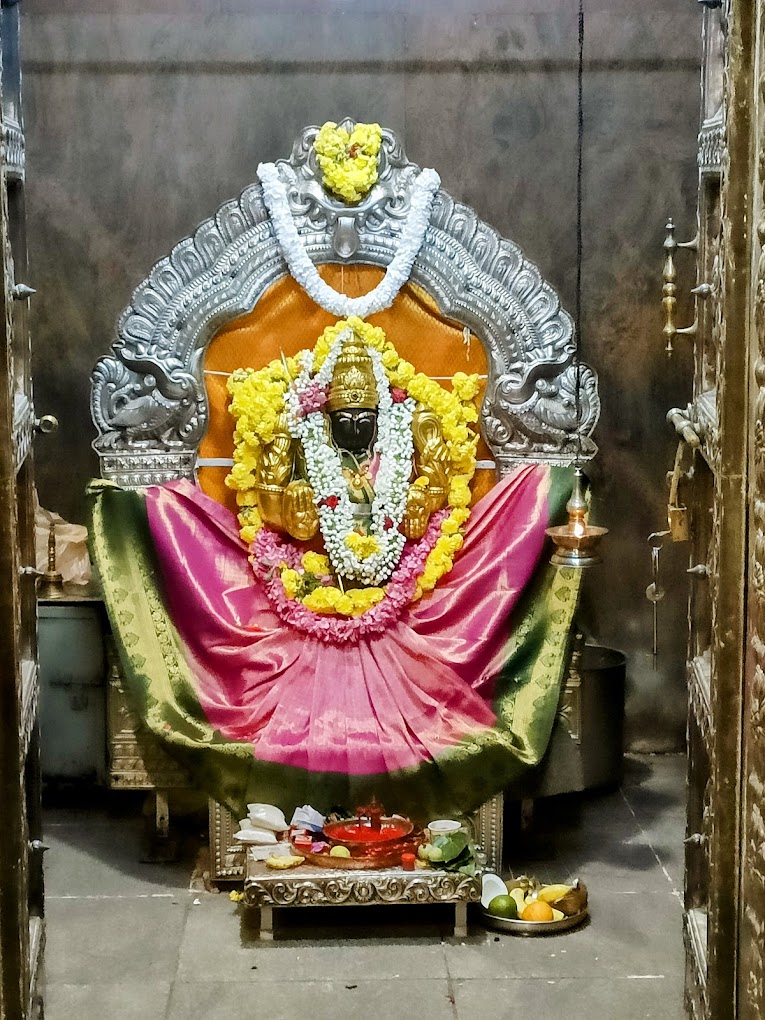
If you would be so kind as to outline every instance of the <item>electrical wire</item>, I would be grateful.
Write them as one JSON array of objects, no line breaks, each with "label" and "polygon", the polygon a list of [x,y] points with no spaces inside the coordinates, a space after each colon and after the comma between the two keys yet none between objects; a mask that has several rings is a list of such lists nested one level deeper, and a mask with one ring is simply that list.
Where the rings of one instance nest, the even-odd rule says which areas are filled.
[{"label": "electrical wire", "polygon": [[576,189],[576,248],[575,323],[575,345],[574,349],[575,381],[576,451],[576,467],[580,466],[582,449],[581,380],[581,332],[583,243],[582,232],[583,184],[583,151],[584,129],[583,94],[584,32],[584,0],[579,0],[578,19],[578,60],[577,83],[577,166]]}]

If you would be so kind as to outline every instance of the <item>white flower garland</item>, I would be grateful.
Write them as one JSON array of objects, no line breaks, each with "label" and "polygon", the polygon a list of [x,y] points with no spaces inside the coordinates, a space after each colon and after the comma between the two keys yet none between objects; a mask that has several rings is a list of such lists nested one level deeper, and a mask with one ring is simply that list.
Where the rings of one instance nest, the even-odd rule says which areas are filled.
[{"label": "white flower garland", "polygon": [[269,213],[275,234],[293,277],[319,306],[338,317],[358,316],[362,319],[391,306],[402,286],[409,280],[413,263],[422,246],[430,219],[435,194],[440,184],[440,177],[434,169],[423,169],[416,179],[411,192],[410,208],[396,253],[386,269],[385,276],[375,288],[361,297],[351,298],[336,291],[323,280],[306,252],[289,209],[286,187],[279,177],[275,163],[260,163],[257,172],[262,184],[264,201]]},{"label": "white flower garland", "polygon": [[[313,353],[306,352],[299,375],[286,397],[290,431],[303,445],[309,482],[313,490],[327,553],[337,574],[373,585],[381,583],[389,577],[399,560],[406,539],[399,529],[405,511],[414,450],[411,426],[416,401],[408,397],[400,403],[394,403],[380,353],[371,347],[365,347],[372,360],[378,399],[377,437],[372,453],[380,459],[374,486],[375,496],[372,504],[369,534],[376,539],[379,550],[361,559],[345,542],[355,528],[352,505],[343,475],[340,455],[328,439],[324,414],[320,410],[301,417],[299,409],[299,393],[310,383],[328,386],[344,342],[353,334],[350,330],[339,335],[318,373],[312,379]],[[335,506],[327,503],[334,496]]]}]

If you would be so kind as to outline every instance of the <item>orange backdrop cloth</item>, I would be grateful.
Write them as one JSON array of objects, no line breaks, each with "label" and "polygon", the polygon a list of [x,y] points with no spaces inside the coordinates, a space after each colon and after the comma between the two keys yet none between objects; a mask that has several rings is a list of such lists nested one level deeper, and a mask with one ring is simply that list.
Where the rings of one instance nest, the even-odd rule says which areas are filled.
[{"label": "orange backdrop cloth", "polygon": [[[199,458],[232,458],[234,421],[228,410],[227,377],[237,368],[259,368],[283,354],[290,356],[305,348],[312,348],[325,327],[337,321],[336,317],[317,306],[290,275],[270,286],[252,311],[234,320],[221,329],[209,344],[205,365],[205,379],[209,402],[209,429],[199,448]],[[469,345],[465,343],[462,327],[442,316],[434,301],[420,288],[408,283],[402,289],[390,308],[369,317],[368,321],[383,328],[401,356],[412,363],[416,369],[433,377],[451,377],[458,371],[482,375],[481,400],[485,385],[486,359],[482,343],[473,336]],[[375,267],[358,265],[342,266],[328,264],[319,268],[322,278],[335,289],[351,297],[363,295],[375,287],[382,278],[383,271]],[[236,513],[235,493],[224,484],[229,467],[201,467],[198,472],[199,486],[207,494]],[[474,502],[490,489],[495,479],[494,470],[478,469],[472,486]],[[481,439],[477,455],[479,460],[490,459],[491,455]],[[439,378],[443,385],[449,386],[448,379]]]}]

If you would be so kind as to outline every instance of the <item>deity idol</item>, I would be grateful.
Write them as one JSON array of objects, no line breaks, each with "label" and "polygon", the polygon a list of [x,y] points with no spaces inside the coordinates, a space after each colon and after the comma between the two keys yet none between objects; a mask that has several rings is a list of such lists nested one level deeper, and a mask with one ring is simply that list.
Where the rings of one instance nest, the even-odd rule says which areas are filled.
[{"label": "deity idol", "polygon": [[[473,400],[478,390],[476,378],[457,373],[450,393],[402,360],[381,329],[352,317],[326,329],[313,351],[303,351],[293,359],[272,362],[262,370],[235,372],[230,380],[231,410],[237,419],[235,466],[227,482],[237,490],[242,538],[252,545],[253,566],[283,620],[328,640],[346,641],[356,634],[381,631],[397,619],[402,609],[450,570],[463,541],[477,436],[470,426],[477,416]],[[357,619],[354,623],[314,619],[302,611]],[[308,558],[300,549],[311,542]]]},{"label": "deity idol", "polygon": [[[379,402],[371,358],[356,335],[351,332],[338,358],[323,409],[326,413],[328,438],[339,455],[353,516],[354,530],[363,535],[369,535],[375,484],[381,458],[373,452],[376,440]],[[313,490],[305,477],[305,459],[289,432],[286,414],[281,414],[273,440],[262,450],[256,474],[257,507],[265,524],[300,541],[312,540],[320,530],[320,519]],[[400,529],[407,540],[420,540],[425,533],[431,514],[445,507],[449,480],[449,454],[437,415],[419,406],[412,416],[411,426],[415,452],[412,478],[426,479],[426,484],[410,484],[407,489],[405,509]]]}]

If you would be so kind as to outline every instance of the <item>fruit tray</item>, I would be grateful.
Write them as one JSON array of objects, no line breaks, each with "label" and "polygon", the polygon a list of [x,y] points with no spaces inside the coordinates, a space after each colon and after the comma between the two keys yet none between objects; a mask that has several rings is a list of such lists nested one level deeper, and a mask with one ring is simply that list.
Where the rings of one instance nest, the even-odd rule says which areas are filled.
[{"label": "fruit tray", "polygon": [[508,897],[497,895],[496,900],[520,897],[521,907],[525,898],[528,909],[537,898],[560,916],[547,920],[536,920],[529,918],[502,915],[500,911],[492,913],[486,905],[482,905],[482,918],[486,927],[511,934],[524,936],[551,935],[572,929],[582,924],[588,918],[588,896],[586,886],[577,879],[570,885],[543,885],[536,879],[523,876],[505,883],[497,876],[484,877],[484,890],[491,883],[507,888]]},{"label": "fruit tray", "polygon": [[485,908],[481,908],[483,923],[487,928],[515,935],[530,936],[550,935],[568,930],[582,924],[589,915],[588,910],[584,909],[578,913],[558,920],[546,921],[524,921],[519,919],[505,918],[491,915]]}]

